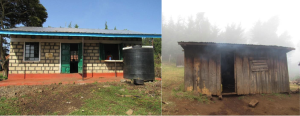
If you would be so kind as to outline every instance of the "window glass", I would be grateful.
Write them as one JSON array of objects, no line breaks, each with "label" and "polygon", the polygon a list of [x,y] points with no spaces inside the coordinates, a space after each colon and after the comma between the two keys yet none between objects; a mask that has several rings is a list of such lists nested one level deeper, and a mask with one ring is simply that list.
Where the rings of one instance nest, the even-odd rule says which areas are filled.
[{"label": "window glass", "polygon": [[39,42],[26,42],[25,45],[26,46],[25,49],[25,61],[39,61]]}]

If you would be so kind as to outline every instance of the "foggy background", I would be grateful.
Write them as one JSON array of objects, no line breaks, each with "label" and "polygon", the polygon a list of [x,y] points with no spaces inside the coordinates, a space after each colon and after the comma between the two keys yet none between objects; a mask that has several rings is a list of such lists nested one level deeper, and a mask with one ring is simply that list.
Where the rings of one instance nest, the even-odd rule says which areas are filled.
[{"label": "foggy background", "polygon": [[298,2],[289,0],[285,1],[274,1],[276,0],[268,1],[244,1],[230,0],[222,1],[212,0],[208,1],[200,0],[162,0],[162,58],[163,62],[169,62],[169,60],[175,62],[177,54],[183,53],[181,46],[176,42],[181,41],[210,42],[233,43],[267,45],[274,45],[288,47],[292,47],[297,49],[287,53],[289,73],[291,79],[298,77],[300,77],[300,66],[298,66],[300,59],[300,15],[300,7],[297,6]]}]

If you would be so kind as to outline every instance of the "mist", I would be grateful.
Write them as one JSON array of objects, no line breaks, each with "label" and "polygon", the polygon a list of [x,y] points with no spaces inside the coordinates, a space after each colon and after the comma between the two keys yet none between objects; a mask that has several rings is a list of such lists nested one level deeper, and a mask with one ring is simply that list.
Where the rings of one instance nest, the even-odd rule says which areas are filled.
[{"label": "mist", "polygon": [[228,23],[224,26],[217,25],[211,22],[204,12],[199,12],[192,15],[183,17],[181,16],[171,17],[173,16],[167,17],[163,12],[162,21],[162,58],[163,62],[175,62],[177,54],[183,53],[181,46],[177,42],[181,41],[206,42],[229,43],[247,44],[266,45],[273,45],[287,47],[292,47],[296,49],[287,53],[288,64],[290,80],[300,75],[300,66],[298,66],[300,59],[300,41],[294,42],[294,36],[290,35],[288,31],[283,31],[279,29],[280,24],[280,16],[274,15],[264,20],[257,20],[250,26],[243,26],[242,23],[244,21]]}]

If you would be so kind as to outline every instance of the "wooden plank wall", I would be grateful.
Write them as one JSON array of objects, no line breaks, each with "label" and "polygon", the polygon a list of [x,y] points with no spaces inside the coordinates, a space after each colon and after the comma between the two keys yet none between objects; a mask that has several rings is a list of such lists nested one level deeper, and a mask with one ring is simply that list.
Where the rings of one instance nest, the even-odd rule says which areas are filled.
[{"label": "wooden plank wall", "polygon": [[[240,53],[236,52],[235,55],[235,76],[237,84],[237,89],[236,87],[237,93],[238,95],[243,94],[253,94],[270,93],[289,92],[289,79],[287,65],[286,53],[278,53],[274,54],[266,52],[259,52],[255,54],[244,54],[248,52]],[[250,65],[251,57],[262,57],[260,56],[266,57],[268,66],[268,70],[258,71],[252,71]]]},{"label": "wooden plank wall", "polygon": [[184,57],[185,55],[184,60],[184,87],[185,91],[193,91],[194,89],[194,73],[193,75],[194,69],[194,59],[192,50],[186,50],[184,53]]},{"label": "wooden plank wall", "polygon": [[220,54],[202,53],[194,56],[194,80],[194,91],[196,91],[203,94],[212,95],[221,95],[221,68],[220,61],[221,59]]},{"label": "wooden plank wall", "polygon": [[[235,59],[234,66],[236,85],[236,91],[238,95],[245,94],[251,94],[272,93],[289,92],[289,78],[287,66],[287,60],[285,52],[277,52],[273,54],[266,52],[253,52],[245,51],[243,52],[235,52]],[[184,87],[186,91],[196,91],[203,94],[212,95],[222,95],[221,80],[221,54],[215,51],[213,52],[207,53],[199,51],[195,52],[195,49],[185,49],[184,56],[184,71]],[[254,71],[251,70],[251,66],[252,57],[262,57],[266,58],[268,66],[268,70]]]}]

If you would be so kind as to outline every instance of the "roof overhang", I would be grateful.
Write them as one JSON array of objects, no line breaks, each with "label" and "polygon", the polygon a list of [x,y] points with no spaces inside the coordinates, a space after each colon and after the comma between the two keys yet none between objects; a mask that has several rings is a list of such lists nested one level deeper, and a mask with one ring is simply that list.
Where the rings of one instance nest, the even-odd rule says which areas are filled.
[{"label": "roof overhang", "polygon": [[244,48],[261,49],[278,49],[283,50],[287,52],[294,50],[296,49],[291,47],[286,47],[271,45],[263,45],[247,44],[241,44],[227,43],[223,43],[207,42],[185,42],[181,41],[177,43],[182,46],[184,48],[188,46],[208,46],[222,48]]},{"label": "roof overhang", "polygon": [[16,31],[0,30],[0,34],[18,35],[27,35],[44,36],[72,36],[89,37],[110,37],[115,38],[119,37],[124,38],[161,38],[161,34],[109,34],[91,33],[76,33],[58,32],[43,32],[25,31]]}]

